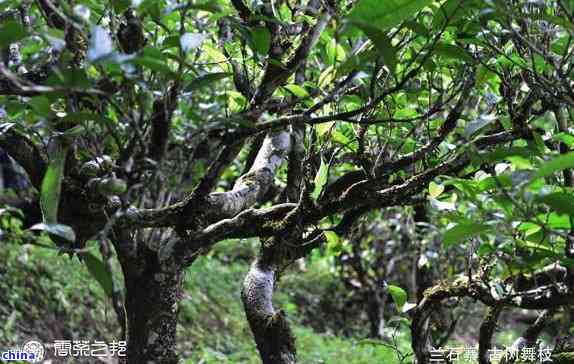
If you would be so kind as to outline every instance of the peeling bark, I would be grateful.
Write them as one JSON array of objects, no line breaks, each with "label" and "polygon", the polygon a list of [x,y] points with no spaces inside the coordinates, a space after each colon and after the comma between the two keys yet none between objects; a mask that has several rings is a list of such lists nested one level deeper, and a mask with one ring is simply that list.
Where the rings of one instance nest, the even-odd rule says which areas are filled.
[{"label": "peeling bark", "polygon": [[263,261],[262,259],[258,259],[253,264],[244,281],[241,297],[249,324],[257,345],[263,364],[296,364],[296,355],[295,340],[283,311],[273,309],[272,298],[277,272],[276,267]]},{"label": "peeling bark", "polygon": [[429,336],[430,332],[429,323],[430,314],[436,306],[431,304],[423,309],[416,309],[413,316],[411,324],[412,347],[415,355],[414,358],[414,364],[420,364],[427,363],[430,357],[429,347],[430,347]]},{"label": "peeling bark", "polygon": [[249,172],[239,178],[231,191],[220,193],[213,193],[209,195],[208,200],[209,205],[208,209],[208,213],[223,217],[231,217],[260,201],[268,190],[273,181],[276,171],[283,162],[290,150],[291,144],[290,136],[288,132],[280,132],[269,134],[265,139]]}]

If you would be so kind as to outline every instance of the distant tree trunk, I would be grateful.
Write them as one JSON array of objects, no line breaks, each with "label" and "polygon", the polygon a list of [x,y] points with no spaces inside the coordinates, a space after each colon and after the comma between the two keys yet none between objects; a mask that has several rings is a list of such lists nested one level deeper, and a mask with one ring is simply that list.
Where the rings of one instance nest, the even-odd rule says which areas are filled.
[{"label": "distant tree trunk", "polygon": [[175,351],[178,308],[178,302],[181,295],[183,270],[174,264],[160,263],[155,252],[145,248],[143,257],[139,257],[135,264],[122,264],[124,270],[126,293],[125,303],[127,322],[127,359],[123,363],[132,364],[150,363],[173,364],[178,363],[178,357]]},{"label": "distant tree trunk", "polygon": [[374,291],[368,291],[368,295],[367,300],[368,303],[367,312],[369,319],[369,336],[372,338],[380,338],[383,334],[383,330],[385,325],[384,320],[384,315],[386,295],[381,292],[377,287]]}]

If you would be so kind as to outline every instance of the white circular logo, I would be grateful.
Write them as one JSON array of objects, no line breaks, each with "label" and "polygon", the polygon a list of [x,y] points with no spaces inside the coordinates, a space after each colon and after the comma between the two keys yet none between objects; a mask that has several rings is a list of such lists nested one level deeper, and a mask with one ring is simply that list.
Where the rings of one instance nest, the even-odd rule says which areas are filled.
[{"label": "white circular logo", "polygon": [[22,348],[22,352],[25,352],[29,354],[34,354],[34,358],[28,359],[29,362],[34,363],[40,362],[44,357],[45,352],[44,347],[41,342],[35,341],[29,341],[24,344]]}]

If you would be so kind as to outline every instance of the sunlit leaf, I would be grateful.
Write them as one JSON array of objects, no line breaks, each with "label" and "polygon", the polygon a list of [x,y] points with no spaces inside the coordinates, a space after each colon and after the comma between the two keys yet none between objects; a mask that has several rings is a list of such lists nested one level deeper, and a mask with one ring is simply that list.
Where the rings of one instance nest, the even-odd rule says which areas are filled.
[{"label": "sunlit leaf", "polygon": [[574,168],[574,152],[569,152],[571,153],[564,154],[554,158],[542,164],[534,178],[540,178],[549,176],[557,172],[567,169]]},{"label": "sunlit leaf", "polygon": [[440,185],[434,182],[430,182],[428,189],[429,191],[429,197],[433,198],[437,198],[443,192],[445,188],[442,184]]},{"label": "sunlit leaf", "polygon": [[315,177],[314,181],[315,187],[312,196],[316,200],[320,195],[323,189],[327,182],[328,176],[328,165],[323,161],[325,160],[321,159],[321,164],[316,176]]},{"label": "sunlit leaf", "polygon": [[430,0],[387,0],[383,1],[379,0],[360,0],[354,6],[349,16],[349,20],[356,25],[362,28],[375,28],[381,30],[385,30],[400,24],[403,21],[413,16],[419,11],[434,1]]},{"label": "sunlit leaf", "polygon": [[300,98],[304,98],[309,97],[309,93],[302,87],[298,85],[294,84],[290,84],[283,86],[294,95]]},{"label": "sunlit leaf", "polygon": [[339,44],[335,38],[332,38],[330,42],[327,43],[326,48],[327,57],[329,64],[335,64],[335,63],[344,61],[346,56],[346,53],[343,47]]},{"label": "sunlit leaf", "polygon": [[410,303],[408,302],[404,304],[401,310],[401,312],[406,313],[413,309],[418,305],[414,303]]},{"label": "sunlit leaf", "polygon": [[43,231],[52,235],[57,236],[68,241],[72,243],[76,241],[76,236],[74,230],[70,226],[62,224],[52,223],[38,223],[29,228],[30,230],[37,231]]},{"label": "sunlit leaf", "polygon": [[407,301],[408,296],[406,291],[400,287],[395,285],[389,285],[387,288],[389,293],[398,309],[399,309],[400,311]]},{"label": "sunlit leaf", "polygon": [[410,119],[418,116],[419,114],[415,109],[409,108],[405,108],[396,111],[393,116],[393,118],[400,119]]},{"label": "sunlit leaf", "polygon": [[180,37],[180,44],[183,51],[187,53],[188,52],[197,48],[202,44],[206,37],[206,35],[205,34],[195,33],[186,33]]},{"label": "sunlit leaf", "polygon": [[446,231],[443,237],[443,246],[447,248],[454,244],[475,236],[487,231],[490,230],[490,226],[484,224],[474,223],[469,223],[462,223],[458,224]]},{"label": "sunlit leaf", "polygon": [[341,251],[342,243],[341,245],[341,240],[337,234],[333,231],[325,231],[324,234],[326,238],[327,242],[327,248],[329,252],[335,253],[339,253]]},{"label": "sunlit leaf", "polygon": [[96,62],[104,58],[111,56],[113,51],[113,43],[110,35],[108,31],[100,26],[95,25],[92,28],[88,51],[87,52],[87,57],[90,62]]}]

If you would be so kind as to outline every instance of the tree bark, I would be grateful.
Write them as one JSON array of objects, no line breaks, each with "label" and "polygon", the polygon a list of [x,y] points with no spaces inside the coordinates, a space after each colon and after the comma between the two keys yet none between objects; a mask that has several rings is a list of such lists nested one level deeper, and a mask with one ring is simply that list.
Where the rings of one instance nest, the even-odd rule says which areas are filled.
[{"label": "tree bark", "polygon": [[369,337],[374,338],[379,338],[383,336],[383,330],[385,325],[384,318],[383,314],[385,309],[385,305],[386,295],[381,293],[377,287],[372,291],[368,291],[366,299],[367,303],[367,314],[369,318]]},{"label": "tree bark", "polygon": [[276,278],[276,268],[258,258],[253,264],[245,279],[242,294],[242,299],[247,318],[262,360],[264,364],[296,364],[296,357],[295,340],[283,311],[274,309],[272,302],[272,296]]},{"label": "tree bark", "polygon": [[480,328],[479,343],[479,364],[490,364],[491,362],[489,352],[492,346],[492,340],[495,333],[497,322],[499,317],[502,310],[502,306],[498,306],[494,307],[488,307],[482,324]]},{"label": "tree bark", "polygon": [[[414,363],[426,363],[430,357],[430,351],[433,345],[430,333],[430,322],[433,309],[426,312],[415,312],[413,317],[411,326],[412,340],[412,347],[415,354]],[[415,225],[417,252],[414,263],[414,283],[416,290],[416,300],[419,305],[424,298],[424,291],[428,288],[432,286],[432,274],[429,264],[423,259],[425,246],[422,246],[420,237],[424,236],[425,230],[419,225]],[[421,204],[414,207],[414,214],[413,218],[415,223],[428,223],[428,218],[426,205]]]},{"label": "tree bark", "polygon": [[181,295],[183,270],[175,265],[160,264],[156,253],[144,247],[143,266],[137,265],[124,268],[126,292],[127,342],[127,358],[123,363],[132,364],[150,363],[173,364],[178,363],[178,357],[175,350],[178,307],[178,302]]}]

